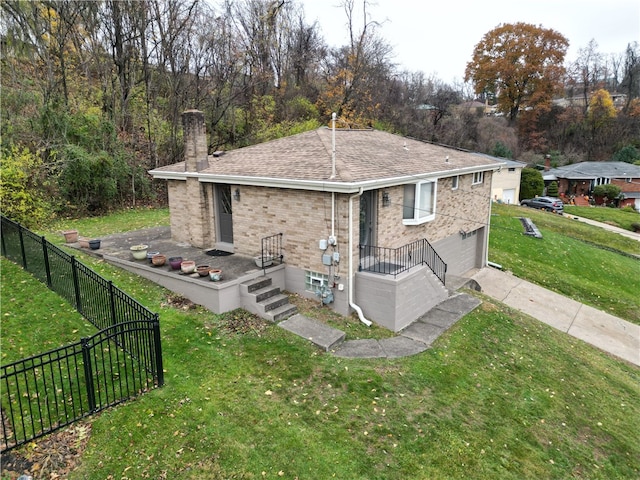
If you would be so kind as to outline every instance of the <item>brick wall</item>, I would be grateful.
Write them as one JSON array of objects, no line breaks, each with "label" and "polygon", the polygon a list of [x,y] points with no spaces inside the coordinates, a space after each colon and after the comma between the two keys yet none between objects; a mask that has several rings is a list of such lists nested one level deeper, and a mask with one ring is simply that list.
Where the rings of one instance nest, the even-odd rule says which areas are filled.
[{"label": "brick wall", "polygon": [[431,244],[452,235],[457,235],[460,230],[473,231],[485,225],[489,216],[490,202],[491,172],[485,172],[483,184],[472,185],[472,175],[464,175],[459,177],[458,189],[452,190],[452,178],[439,179],[437,187],[436,208],[436,216],[434,220],[420,225],[402,225],[404,187],[402,186],[387,189],[391,202],[390,206],[383,208],[380,194],[378,201],[378,245],[390,248],[397,248],[425,237]]},{"label": "brick wall", "polygon": [[[262,237],[283,233],[285,263],[304,269],[326,273],[327,267],[322,264],[321,258],[322,252],[319,248],[319,240],[328,238],[331,233],[331,193],[298,190],[245,186],[239,186],[241,197],[239,201],[234,200],[233,210],[234,248],[237,253],[254,256],[260,252]],[[346,267],[348,215],[345,195],[336,195],[336,219],[334,229],[338,242],[335,249],[340,252]]]},{"label": "brick wall", "polygon": [[207,248],[213,245],[215,229],[214,224],[212,189],[212,184],[203,184],[194,178],[189,178],[184,181],[168,180],[168,192],[170,212],[170,220],[172,239],[177,242],[183,242],[201,248]]}]

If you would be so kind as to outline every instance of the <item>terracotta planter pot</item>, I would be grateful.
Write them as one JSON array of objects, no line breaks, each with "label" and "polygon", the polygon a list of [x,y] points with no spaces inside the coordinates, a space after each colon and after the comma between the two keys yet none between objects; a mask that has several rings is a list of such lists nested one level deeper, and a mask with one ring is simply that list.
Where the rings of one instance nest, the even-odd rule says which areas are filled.
[{"label": "terracotta planter pot", "polygon": [[76,243],[78,240],[78,231],[76,230],[70,230],[62,232],[66,243]]},{"label": "terracotta planter pot", "polygon": [[222,278],[222,270],[218,269],[210,269],[209,272],[210,280],[213,281],[220,281]]},{"label": "terracotta planter pot", "polygon": [[166,256],[161,254],[157,254],[152,257],[151,261],[154,266],[162,266],[164,265],[166,260]]},{"label": "terracotta planter pot", "polygon": [[79,246],[82,248],[89,248],[89,239],[88,239],[84,237],[80,237],[78,240]]},{"label": "terracotta planter pot", "polygon": [[210,266],[208,265],[200,265],[196,267],[197,274],[198,273],[201,277],[205,277],[209,274]]}]

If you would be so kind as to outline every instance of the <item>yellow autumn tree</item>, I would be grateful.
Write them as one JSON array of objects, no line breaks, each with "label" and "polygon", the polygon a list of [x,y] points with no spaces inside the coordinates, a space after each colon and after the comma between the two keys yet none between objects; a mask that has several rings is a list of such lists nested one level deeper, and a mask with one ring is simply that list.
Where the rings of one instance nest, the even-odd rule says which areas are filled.
[{"label": "yellow autumn tree", "polygon": [[587,116],[592,128],[600,128],[606,125],[618,115],[614,105],[612,97],[607,90],[599,89],[592,96],[590,100]]}]

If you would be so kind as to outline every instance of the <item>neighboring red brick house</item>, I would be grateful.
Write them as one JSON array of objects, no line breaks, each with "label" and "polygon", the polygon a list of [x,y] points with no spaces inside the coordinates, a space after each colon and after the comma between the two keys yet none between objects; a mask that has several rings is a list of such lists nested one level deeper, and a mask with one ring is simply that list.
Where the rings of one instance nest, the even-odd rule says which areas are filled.
[{"label": "neighboring red brick house", "polygon": [[619,207],[631,206],[640,213],[640,166],[624,162],[582,162],[543,171],[543,177],[546,186],[553,181],[557,181],[560,194],[566,197],[591,195],[595,186],[606,184],[612,184],[620,187],[622,196],[619,203]]},{"label": "neighboring red brick house", "polygon": [[[152,170],[153,178],[167,180],[173,239],[202,248],[215,248],[253,257],[261,252],[261,239],[282,233],[284,262],[283,289],[313,298],[321,289],[330,294],[330,306],[341,314],[356,312],[394,331],[401,330],[445,298],[443,260],[448,274],[458,275],[486,265],[490,214],[492,173],[502,164],[490,157],[427,143],[376,130],[333,130],[326,127],[244,148],[208,155],[204,117],[200,111],[186,111],[184,115],[185,161]],[[405,271],[407,262],[413,266]]]}]

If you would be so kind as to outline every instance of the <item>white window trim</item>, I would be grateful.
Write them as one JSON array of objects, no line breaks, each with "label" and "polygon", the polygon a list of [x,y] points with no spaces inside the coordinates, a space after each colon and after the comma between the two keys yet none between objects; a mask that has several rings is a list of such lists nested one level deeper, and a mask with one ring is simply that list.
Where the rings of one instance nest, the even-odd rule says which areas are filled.
[{"label": "white window trim", "polygon": [[478,185],[484,183],[484,171],[479,171],[481,172],[474,172],[472,176],[472,185]]},{"label": "white window trim", "polygon": [[[437,180],[429,180],[427,181],[421,181],[414,184],[415,189],[414,208],[413,206],[414,214],[414,219],[403,219],[403,225],[420,225],[434,220],[436,215],[437,195]],[[422,217],[417,216],[421,210],[419,207],[420,195],[420,191],[421,185],[431,184],[433,189],[432,192],[432,210],[430,214]]]},{"label": "white window trim", "polygon": [[452,177],[452,190],[457,190],[459,187],[459,175],[456,175]]}]

